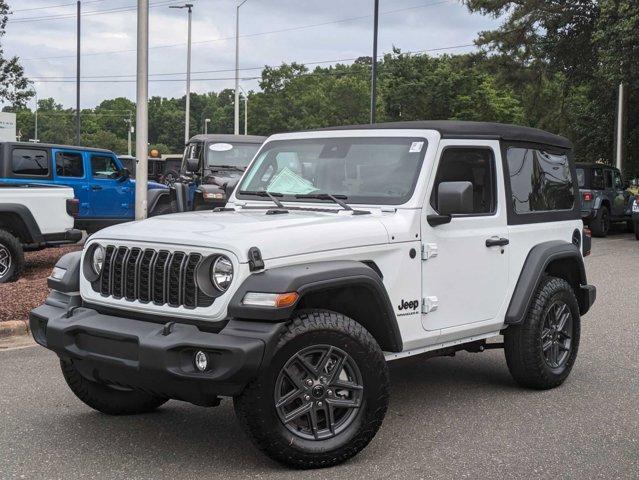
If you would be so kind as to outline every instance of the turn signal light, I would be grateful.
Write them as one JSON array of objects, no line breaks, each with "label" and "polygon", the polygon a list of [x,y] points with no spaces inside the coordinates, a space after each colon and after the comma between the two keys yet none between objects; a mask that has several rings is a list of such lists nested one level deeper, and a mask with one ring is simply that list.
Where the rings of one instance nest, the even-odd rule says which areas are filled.
[{"label": "turn signal light", "polygon": [[245,305],[279,308],[283,308],[291,306],[295,304],[299,297],[298,292],[291,292],[278,294],[274,293],[249,292],[245,294],[242,303]]}]

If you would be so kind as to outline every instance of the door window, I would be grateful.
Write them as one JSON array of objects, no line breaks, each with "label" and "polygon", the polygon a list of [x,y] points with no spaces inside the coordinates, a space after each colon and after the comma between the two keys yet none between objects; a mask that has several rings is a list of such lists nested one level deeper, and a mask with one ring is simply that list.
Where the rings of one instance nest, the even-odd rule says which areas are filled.
[{"label": "door window", "polygon": [[605,189],[609,189],[613,188],[613,180],[612,171],[610,170],[606,170],[604,171],[605,175],[604,174],[605,182]]},{"label": "door window", "polygon": [[113,157],[106,155],[92,155],[91,160],[91,166],[93,178],[100,179],[117,179],[120,175],[120,171]]},{"label": "door window", "polygon": [[591,188],[594,189],[603,189],[604,187],[604,181],[603,170],[600,168],[593,168],[592,171],[592,181]]},{"label": "door window", "polygon": [[56,162],[56,175],[59,177],[74,177],[79,178],[84,177],[84,172],[83,157],[81,153],[77,152],[57,152],[55,160]]},{"label": "door window", "polygon": [[49,176],[49,171],[48,156],[45,150],[32,149],[14,148],[12,154],[12,171],[15,175],[26,176],[32,176],[45,177]]},{"label": "door window", "polygon": [[544,211],[571,210],[574,206],[574,193],[572,176],[567,154],[556,154],[538,149],[530,148],[510,147],[507,152],[507,158],[513,206],[515,213],[522,214]]},{"label": "door window", "polygon": [[439,183],[450,182],[469,181],[473,186],[473,214],[493,214],[496,210],[496,198],[494,158],[492,150],[485,148],[452,147],[444,150],[440,160],[430,202],[432,207],[437,211],[438,209],[437,200]]}]

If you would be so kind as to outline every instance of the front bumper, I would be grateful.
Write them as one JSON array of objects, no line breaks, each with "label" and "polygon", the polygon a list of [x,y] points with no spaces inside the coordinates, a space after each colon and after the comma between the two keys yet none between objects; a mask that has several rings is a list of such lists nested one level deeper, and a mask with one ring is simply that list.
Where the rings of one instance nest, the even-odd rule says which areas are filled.
[{"label": "front bumper", "polygon": [[[44,304],[34,309],[29,316],[30,326],[34,340],[63,357],[71,358],[81,374],[90,380],[143,390],[164,397],[187,401],[199,405],[216,405],[218,396],[233,396],[239,394],[258,373],[270,346],[277,338],[282,324],[278,324],[230,320],[219,333],[205,332],[190,324],[176,323],[170,326],[152,322],[103,314],[93,309],[72,305],[79,302],[79,298],[65,295],[54,291]],[[201,350],[207,352],[211,367],[201,374],[195,367],[193,361],[194,353]]]}]

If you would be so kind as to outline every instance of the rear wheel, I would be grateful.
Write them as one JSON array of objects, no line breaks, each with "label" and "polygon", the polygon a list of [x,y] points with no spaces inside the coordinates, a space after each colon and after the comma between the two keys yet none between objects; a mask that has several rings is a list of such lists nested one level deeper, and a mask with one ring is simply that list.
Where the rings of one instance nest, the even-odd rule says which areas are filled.
[{"label": "rear wheel", "polygon": [[14,236],[10,233],[0,229],[0,284],[3,283],[13,282],[19,278],[24,268],[24,255],[21,242]]},{"label": "rear wheel", "polygon": [[591,223],[590,227],[592,232],[592,235],[596,237],[603,237],[607,236],[611,225],[610,214],[608,208],[603,205],[598,211],[596,216]]},{"label": "rear wheel", "polygon": [[80,400],[90,407],[103,413],[111,415],[127,415],[147,413],[156,409],[169,399],[156,396],[140,391],[113,386],[88,380],[80,374],[70,359],[61,359],[60,362],[63,375],[69,387]]},{"label": "rear wheel", "polygon": [[167,201],[160,201],[155,207],[149,216],[153,217],[168,214],[173,213],[172,209],[171,202]]},{"label": "rear wheel", "polygon": [[234,398],[235,410],[246,432],[259,449],[278,462],[298,468],[316,468],[332,466],[353,457],[370,442],[381,425],[387,409],[389,392],[389,376],[383,353],[373,337],[358,322],[333,312],[314,310],[299,315],[290,321],[277,346],[272,360],[261,376],[249,384],[240,396]]},{"label": "rear wheel", "polygon": [[634,231],[636,239],[639,240],[639,222],[635,222],[634,227]]},{"label": "rear wheel", "polygon": [[542,280],[533,298],[527,315],[522,324],[510,326],[504,332],[505,354],[508,367],[515,380],[522,386],[539,389],[549,389],[561,385],[570,373],[577,356],[580,334],[580,317],[578,304],[571,286],[563,279],[548,276]]}]

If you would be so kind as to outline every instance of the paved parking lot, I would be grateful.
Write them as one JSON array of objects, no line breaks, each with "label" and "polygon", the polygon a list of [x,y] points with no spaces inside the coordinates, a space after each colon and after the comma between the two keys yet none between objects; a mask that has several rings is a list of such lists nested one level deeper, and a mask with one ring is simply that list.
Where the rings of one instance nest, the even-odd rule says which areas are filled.
[{"label": "paved parking lot", "polygon": [[77,400],[65,386],[54,355],[38,346],[0,352],[0,478],[116,478],[139,479],[328,478],[352,479],[361,478],[639,478],[639,243],[630,234],[615,234],[606,239],[593,241],[593,255],[587,259],[588,279],[598,287],[598,301],[583,321],[580,354],[570,379],[561,388],[545,392],[520,390],[510,378],[501,350],[478,354],[460,353],[454,358],[423,359],[416,357],[390,364],[393,386],[390,409],[381,431],[368,448],[350,462],[334,468],[300,473],[282,468],[257,452],[243,435],[234,417],[231,402],[226,399],[219,408],[205,409],[173,401],[155,413],[141,416],[113,418],[94,412]]}]

